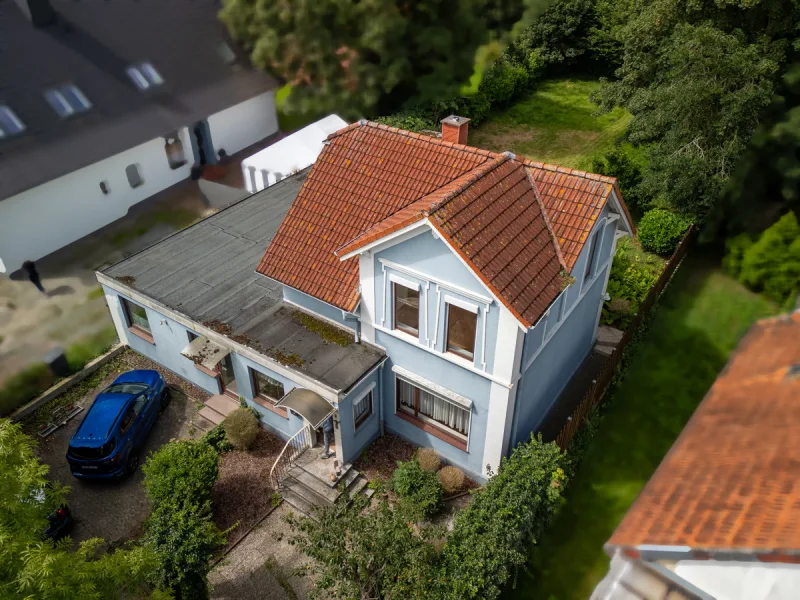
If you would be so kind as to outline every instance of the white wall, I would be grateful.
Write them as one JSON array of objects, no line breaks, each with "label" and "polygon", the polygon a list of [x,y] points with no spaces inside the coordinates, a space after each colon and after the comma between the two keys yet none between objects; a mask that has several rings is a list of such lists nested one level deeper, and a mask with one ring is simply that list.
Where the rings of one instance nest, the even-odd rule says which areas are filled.
[{"label": "white wall", "polygon": [[[24,260],[36,260],[124,216],[133,205],[187,178],[192,164],[192,151],[186,128],[179,131],[187,163],[174,171],[170,168],[164,148],[165,138],[158,138],[12,197],[0,201],[0,257],[9,273],[19,268]],[[134,189],[129,185],[125,169],[132,164],[138,164],[143,184]],[[100,188],[100,181],[107,181],[109,193],[105,195]]]},{"label": "white wall", "polygon": [[210,116],[207,120],[210,128],[213,147],[217,153],[223,148],[229,156],[277,132],[278,126],[275,104],[274,92],[270,91],[260,95]]}]

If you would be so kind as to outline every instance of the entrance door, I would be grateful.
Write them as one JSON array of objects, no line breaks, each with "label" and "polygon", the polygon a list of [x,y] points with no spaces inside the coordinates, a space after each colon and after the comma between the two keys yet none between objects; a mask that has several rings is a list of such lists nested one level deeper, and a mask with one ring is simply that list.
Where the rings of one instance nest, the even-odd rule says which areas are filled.
[{"label": "entrance door", "polygon": [[222,392],[234,398],[238,399],[238,392],[236,384],[234,371],[232,362],[231,355],[229,354],[217,364],[216,370],[219,374],[218,378]]}]

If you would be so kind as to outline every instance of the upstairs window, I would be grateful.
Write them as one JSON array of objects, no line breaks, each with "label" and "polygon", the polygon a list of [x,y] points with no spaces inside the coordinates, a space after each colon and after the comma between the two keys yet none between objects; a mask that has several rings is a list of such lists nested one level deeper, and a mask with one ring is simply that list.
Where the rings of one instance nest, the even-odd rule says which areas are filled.
[{"label": "upstairs window", "polygon": [[138,89],[145,91],[163,84],[164,80],[160,74],[150,62],[142,62],[127,68],[126,72]]},{"label": "upstairs window", "polygon": [[584,280],[589,280],[594,274],[594,265],[596,256],[597,248],[599,237],[599,231],[594,234],[592,239],[589,254],[587,258],[586,268],[585,269]]},{"label": "upstairs window", "polygon": [[0,105],[0,139],[14,135],[22,132],[25,128],[24,124],[8,106]]},{"label": "upstairs window", "polygon": [[477,322],[477,313],[455,305],[447,303],[447,324],[446,351],[466,359],[474,360],[474,352]]},{"label": "upstairs window", "polygon": [[86,112],[91,108],[92,104],[77,86],[70,84],[61,87],[50,89],[45,92],[45,97],[47,101],[53,109],[60,117],[65,118],[80,113]]},{"label": "upstairs window", "polygon": [[394,307],[394,329],[396,329],[415,336],[419,336],[419,291],[397,283],[393,283]]}]

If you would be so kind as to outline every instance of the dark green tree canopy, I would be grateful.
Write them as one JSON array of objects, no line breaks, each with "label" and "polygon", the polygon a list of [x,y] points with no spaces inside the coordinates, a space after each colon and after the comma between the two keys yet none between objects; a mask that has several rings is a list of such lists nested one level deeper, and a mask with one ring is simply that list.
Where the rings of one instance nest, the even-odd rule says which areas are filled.
[{"label": "dark green tree canopy", "polygon": [[[300,110],[340,111],[349,117],[390,113],[412,98],[417,101],[451,97],[473,72],[475,51],[487,36],[486,20],[481,16],[486,0],[427,0],[415,2],[400,2],[389,0],[362,0],[357,2],[344,0],[224,0],[220,15],[233,37],[250,49],[254,64],[281,77],[293,85],[292,102]],[[506,19],[509,15],[500,10],[495,19]]]}]

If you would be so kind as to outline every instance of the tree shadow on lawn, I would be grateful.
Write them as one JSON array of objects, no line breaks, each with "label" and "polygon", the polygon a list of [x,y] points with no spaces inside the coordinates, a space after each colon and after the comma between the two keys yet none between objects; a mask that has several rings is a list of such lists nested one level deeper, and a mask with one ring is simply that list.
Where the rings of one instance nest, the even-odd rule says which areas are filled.
[{"label": "tree shadow on lawn", "polygon": [[[516,589],[506,591],[506,598],[539,598],[551,600],[586,599],[606,572],[609,559],[601,549],[681,431],[727,361],[728,355],[751,322],[762,313],[756,305],[748,313],[741,313],[736,298],[726,308],[717,304],[728,298],[724,286],[732,284],[714,270],[707,258],[688,259],[664,298],[660,309],[640,345],[620,386],[609,401],[602,423],[566,493],[566,503],[539,544],[532,552],[526,572],[521,574]],[[753,303],[752,297],[741,301]]]}]

